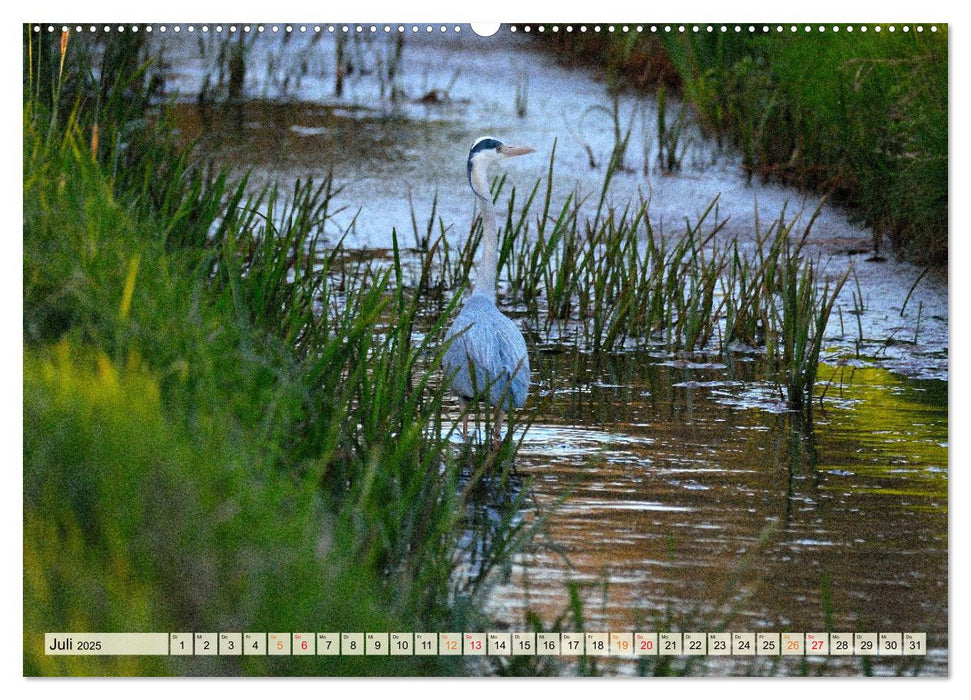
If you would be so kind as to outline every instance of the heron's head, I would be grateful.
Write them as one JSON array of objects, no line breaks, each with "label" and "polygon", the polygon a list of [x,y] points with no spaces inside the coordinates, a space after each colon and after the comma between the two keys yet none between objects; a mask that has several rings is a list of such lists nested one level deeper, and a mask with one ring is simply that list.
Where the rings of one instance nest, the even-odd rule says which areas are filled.
[{"label": "heron's head", "polygon": [[534,148],[528,147],[510,146],[492,137],[487,136],[476,139],[470,150],[468,160],[468,174],[470,185],[475,193],[481,196],[485,196],[489,193],[481,193],[476,189],[476,185],[473,179],[473,172],[477,171],[483,173],[483,182],[485,171],[491,164],[507,158],[528,154],[534,152]]}]

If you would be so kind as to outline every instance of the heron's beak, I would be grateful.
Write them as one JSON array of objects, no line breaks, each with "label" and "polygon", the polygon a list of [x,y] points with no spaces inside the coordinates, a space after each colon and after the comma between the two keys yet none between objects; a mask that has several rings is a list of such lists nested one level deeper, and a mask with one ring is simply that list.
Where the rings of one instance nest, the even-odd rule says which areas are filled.
[{"label": "heron's beak", "polygon": [[511,157],[529,154],[535,152],[536,149],[529,147],[524,147],[503,145],[499,147],[498,152],[505,157]]}]

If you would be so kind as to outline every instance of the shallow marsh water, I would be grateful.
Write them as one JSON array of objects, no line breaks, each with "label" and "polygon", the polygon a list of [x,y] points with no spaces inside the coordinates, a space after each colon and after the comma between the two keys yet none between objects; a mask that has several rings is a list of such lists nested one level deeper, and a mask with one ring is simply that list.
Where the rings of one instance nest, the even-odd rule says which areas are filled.
[{"label": "shallow marsh water", "polygon": [[[501,617],[516,621],[530,608],[550,622],[569,610],[564,581],[579,582],[587,629],[709,631],[928,630],[928,647],[934,650],[923,671],[937,673],[946,668],[947,588],[947,410],[941,382],[905,380],[879,368],[849,370],[838,399],[816,415],[813,432],[795,430],[790,415],[765,410],[763,402],[772,389],[725,369],[678,369],[643,358],[622,358],[630,368],[611,378],[617,383],[596,382],[557,392],[541,423],[529,427],[516,462],[546,522],[550,540],[523,555],[514,573],[494,598]],[[829,659],[824,667],[859,671],[859,662]],[[742,672],[746,664],[737,660],[712,662]],[[880,662],[886,672],[894,672],[899,664]]]},{"label": "shallow marsh water", "polygon": [[[526,610],[538,612],[547,628],[568,609],[567,582],[578,582],[587,630],[669,629],[684,631],[927,631],[930,655],[920,663],[872,659],[872,672],[947,673],[948,585],[948,318],[946,282],[931,272],[911,290],[921,271],[902,262],[869,260],[870,235],[832,206],[823,207],[809,243],[833,276],[853,269],[828,326],[819,380],[830,383],[813,425],[796,427],[755,352],[727,358],[637,350],[596,358],[582,349],[533,342],[535,414],[517,455],[516,468],[529,497],[520,518],[548,517],[545,536],[514,561],[507,580],[497,584],[491,611],[499,623],[521,630]],[[334,97],[334,37],[254,37],[247,45],[246,101],[214,108],[196,101],[204,75],[212,70],[215,46],[187,37],[165,37],[166,88],[182,97],[176,111],[186,137],[203,136],[203,148],[237,169],[253,169],[255,183],[334,175],[344,186],[327,240],[377,252],[390,246],[392,228],[405,246],[412,241],[412,210],[421,229],[437,196],[437,214],[452,243],[461,244],[473,213],[464,164],[470,142],[483,133],[539,148],[537,156],[512,163],[509,175],[521,194],[545,174],[556,141],[554,198],[577,192],[594,208],[613,140],[613,126],[599,108],[611,102],[592,72],[565,67],[521,37],[482,39],[466,33],[406,38],[394,87],[378,84],[373,75],[395,50],[386,36],[362,40],[341,97]],[[718,197],[718,220],[728,219],[719,236],[753,242],[756,224],[775,220],[783,206],[808,218],[817,199],[776,185],[745,181],[735,155],[719,151],[686,126],[682,171],[667,175],[654,168],[656,107],[652,99],[625,95],[620,102],[621,123],[632,130],[628,169],[615,175],[607,202],[620,206],[639,197],[650,198],[650,217],[656,231],[678,231]],[[810,672],[859,674],[859,659],[812,660]],[[745,660],[707,661],[702,666],[736,674],[770,667]],[[516,90],[528,79],[525,117],[516,112]],[[800,671],[795,662],[769,669],[780,674]],[[617,673],[637,672],[628,662],[617,662]]]}]

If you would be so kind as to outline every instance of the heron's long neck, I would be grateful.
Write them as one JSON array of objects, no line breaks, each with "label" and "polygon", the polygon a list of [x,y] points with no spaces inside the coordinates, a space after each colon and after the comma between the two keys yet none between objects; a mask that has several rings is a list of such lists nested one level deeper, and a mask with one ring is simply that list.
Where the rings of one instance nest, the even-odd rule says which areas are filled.
[{"label": "heron's long neck", "polygon": [[475,168],[472,174],[472,183],[483,222],[483,232],[482,236],[483,250],[473,293],[481,293],[494,300],[496,291],[498,233],[495,214],[488,186],[485,182],[484,174]]}]

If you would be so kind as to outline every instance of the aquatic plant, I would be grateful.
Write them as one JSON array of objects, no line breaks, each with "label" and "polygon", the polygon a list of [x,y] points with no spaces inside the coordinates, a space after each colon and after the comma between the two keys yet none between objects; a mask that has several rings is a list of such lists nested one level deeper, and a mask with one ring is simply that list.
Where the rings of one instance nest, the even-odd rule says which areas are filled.
[{"label": "aquatic plant", "polygon": [[686,108],[684,102],[679,106],[679,110],[673,124],[668,125],[667,110],[668,104],[666,87],[662,84],[657,91],[657,165],[664,173],[673,173],[680,169],[683,156],[683,152],[681,140],[686,120]]},{"label": "aquatic plant", "polygon": [[819,357],[826,328],[834,303],[847,277],[846,273],[834,282],[826,278],[820,286],[820,261],[800,260],[800,244],[793,244],[787,236],[782,247],[783,255],[778,271],[778,293],[781,304],[775,307],[775,327],[781,335],[781,352],[779,356],[786,377],[787,397],[790,408],[805,414],[810,420],[812,413],[812,396],[819,365]]},{"label": "aquatic plant", "polygon": [[528,111],[528,93],[529,87],[528,76],[524,71],[520,76],[517,82],[515,100],[515,111],[518,117],[525,118]]},{"label": "aquatic plant", "polygon": [[[633,111],[626,127],[622,124],[621,114],[620,93],[613,93],[611,97],[610,106],[594,105],[588,108],[584,113],[583,118],[591,114],[604,114],[610,121],[613,138],[613,145],[607,161],[606,170],[608,178],[616,172],[630,170],[626,163],[626,155],[631,135],[635,115]],[[587,146],[592,165],[595,163],[592,150]],[[583,127],[583,119],[581,119],[581,130]]]}]

